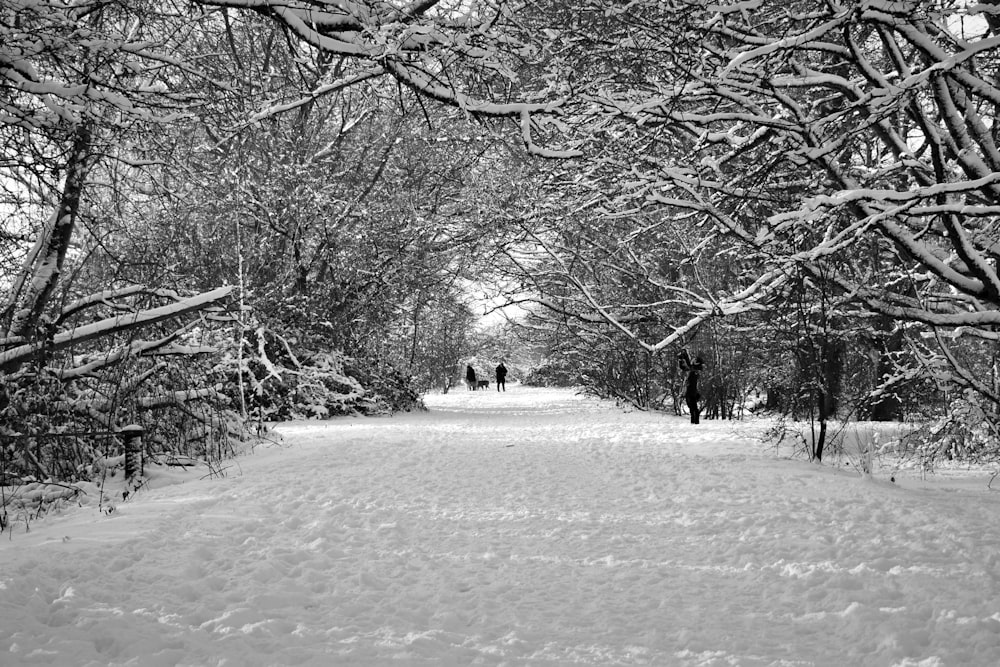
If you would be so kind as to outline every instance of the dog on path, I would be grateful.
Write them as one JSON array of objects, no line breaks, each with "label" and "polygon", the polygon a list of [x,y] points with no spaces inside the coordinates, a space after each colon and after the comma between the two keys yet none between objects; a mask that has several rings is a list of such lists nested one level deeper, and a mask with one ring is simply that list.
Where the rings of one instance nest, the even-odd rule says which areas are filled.
[{"label": "dog on path", "polygon": [[488,389],[490,383],[489,380],[479,380],[477,384],[477,388],[480,389]]}]

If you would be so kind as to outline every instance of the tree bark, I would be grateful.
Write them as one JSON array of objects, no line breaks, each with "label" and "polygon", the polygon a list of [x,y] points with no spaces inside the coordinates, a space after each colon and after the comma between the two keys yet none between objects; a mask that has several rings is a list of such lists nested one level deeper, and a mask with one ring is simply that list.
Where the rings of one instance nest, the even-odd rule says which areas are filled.
[{"label": "tree bark", "polygon": [[[44,232],[37,241],[32,262],[24,267],[25,274],[20,283],[22,287],[12,294],[8,307],[13,310],[7,337],[33,338],[41,322],[43,314],[58,283],[72,237],[81,202],[85,179],[92,163],[91,149],[92,137],[89,127],[85,125],[77,128],[67,163],[67,171],[59,204]],[[17,292],[26,291],[23,297]]]}]

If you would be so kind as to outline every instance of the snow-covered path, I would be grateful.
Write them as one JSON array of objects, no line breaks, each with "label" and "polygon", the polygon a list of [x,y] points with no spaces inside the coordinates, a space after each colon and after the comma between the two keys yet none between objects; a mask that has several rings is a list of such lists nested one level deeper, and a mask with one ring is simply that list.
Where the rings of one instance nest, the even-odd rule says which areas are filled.
[{"label": "snow-covered path", "polygon": [[242,459],[228,477],[153,488],[106,517],[91,509],[75,510],[0,541],[0,665],[564,665],[995,665],[1000,657],[1000,494],[985,488],[985,477],[961,484],[870,481],[836,468],[777,458],[726,423],[709,422],[693,427],[671,416],[621,412],[571,392],[514,388],[506,394],[461,392],[428,397],[430,413],[285,425],[285,444]]}]

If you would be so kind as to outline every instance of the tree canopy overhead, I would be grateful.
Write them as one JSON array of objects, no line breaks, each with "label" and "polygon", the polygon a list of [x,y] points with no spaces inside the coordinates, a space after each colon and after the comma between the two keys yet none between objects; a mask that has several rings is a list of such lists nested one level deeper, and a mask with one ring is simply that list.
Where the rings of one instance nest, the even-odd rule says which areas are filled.
[{"label": "tree canopy overhead", "polygon": [[[996,405],[1000,398],[993,370],[1000,312],[997,110],[1000,106],[997,3],[845,1],[545,1],[208,0],[62,3],[0,0],[0,209],[7,220],[2,230],[2,371],[17,376],[27,364],[66,379],[98,374],[92,354],[104,354],[103,370],[183,349],[196,356],[229,349],[220,384],[293,376],[311,363],[337,367],[325,346],[367,359],[364,373],[429,357],[431,331],[456,358],[464,353],[445,326],[469,326],[460,283],[492,277],[553,316],[541,326],[606,350],[628,349],[618,360],[654,377],[656,355],[704,337],[730,360],[736,333],[764,322],[772,334],[757,364],[793,359],[826,414],[834,412],[847,347],[876,359],[875,392],[918,376],[969,389]],[[240,334],[234,349],[217,322],[222,303]]]},{"label": "tree canopy overhead", "polygon": [[578,151],[546,146],[536,140],[537,127],[550,123],[568,101],[565,91],[555,91],[543,76],[527,83],[518,77],[518,70],[540,59],[538,47],[513,28],[524,9],[510,3],[418,0],[404,4],[374,0],[358,2],[311,1],[271,3],[265,0],[193,0],[202,6],[251,11],[279,22],[289,37],[322,53],[327,61],[333,60],[322,79],[310,90],[303,90],[298,98],[269,100],[251,117],[253,121],[306,104],[314,98],[368,80],[387,77],[423,98],[460,109],[469,118],[510,118],[516,120],[528,153],[548,157],[565,157],[580,155]]}]

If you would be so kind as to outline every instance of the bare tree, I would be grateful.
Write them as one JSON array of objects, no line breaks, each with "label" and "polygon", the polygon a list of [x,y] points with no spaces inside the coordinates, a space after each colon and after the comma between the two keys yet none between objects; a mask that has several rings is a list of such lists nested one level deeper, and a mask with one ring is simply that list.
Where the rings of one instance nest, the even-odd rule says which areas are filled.
[{"label": "bare tree", "polygon": [[351,67],[331,67],[311,90],[303,90],[296,99],[272,100],[248,119],[248,123],[309,104],[314,99],[362,82],[385,77],[417,93],[422,98],[458,108],[470,118],[505,118],[515,120],[525,147],[533,155],[552,158],[579,156],[579,150],[543,147],[536,139],[543,125],[559,115],[567,97],[549,89],[515,91],[517,66],[534,57],[535,47],[512,28],[517,9],[492,2],[461,2],[453,0],[416,0],[407,3],[367,0],[346,3],[297,0],[276,4],[254,0],[193,0],[196,4],[249,11],[265,16],[282,26],[288,36],[330,57],[350,63]]},{"label": "bare tree", "polygon": [[[674,329],[657,338],[641,338],[632,323],[635,302],[606,297],[580,276],[596,268],[579,263],[580,252],[557,237],[537,228],[530,243],[547,250],[562,284],[572,287],[573,310],[585,318],[600,318],[646,349],[659,350],[711,319],[764,308],[788,294],[789,282],[801,276],[828,293],[843,315],[884,317],[940,342],[936,354],[921,346],[925,374],[967,387],[994,404],[1000,399],[989,365],[992,357],[965,353],[980,340],[995,344],[1000,316],[1000,289],[996,175],[1000,160],[994,126],[999,101],[995,4],[901,2],[883,5],[865,3],[771,2],[718,4],[638,2],[609,11],[590,25],[578,20],[551,28],[567,49],[592,50],[592,61],[622,47],[638,56],[598,84],[579,90],[590,105],[570,124],[588,131],[588,160],[573,162],[577,177],[563,180],[577,195],[563,210],[586,210],[597,226],[631,220],[632,230],[619,232],[620,249],[659,224],[685,226],[727,253],[739,271],[730,285],[693,289],[666,280],[660,293],[673,295]],[[649,276],[656,264],[650,257],[623,258],[632,273]],[[583,2],[577,9],[608,9],[606,2]],[[887,374],[885,382],[905,375],[912,371]],[[636,78],[637,70],[656,75]]]},{"label": "bare tree", "polygon": [[[51,349],[48,342],[56,335],[55,329],[73,313],[102,304],[100,299],[77,301],[72,313],[61,311],[57,298],[67,259],[74,246],[79,219],[95,201],[93,191],[114,160],[142,168],[133,149],[144,131],[182,116],[192,101],[184,91],[171,92],[169,71],[185,66],[169,53],[184,38],[186,21],[174,21],[173,29],[166,29],[163,16],[144,6],[85,2],[69,7],[14,3],[0,8],[5,17],[0,34],[0,104],[4,112],[0,127],[4,140],[2,188],[6,205],[41,215],[48,211],[45,222],[25,220],[18,236],[10,237],[7,247],[14,255],[23,238],[32,240],[17,269],[10,266],[0,319],[4,327],[5,368]],[[114,188],[128,188],[132,182],[109,184]],[[211,303],[219,298],[218,292],[200,303]],[[85,29],[90,39],[73,38]],[[61,338],[81,339],[68,333]],[[104,333],[117,331],[110,325]]]}]

